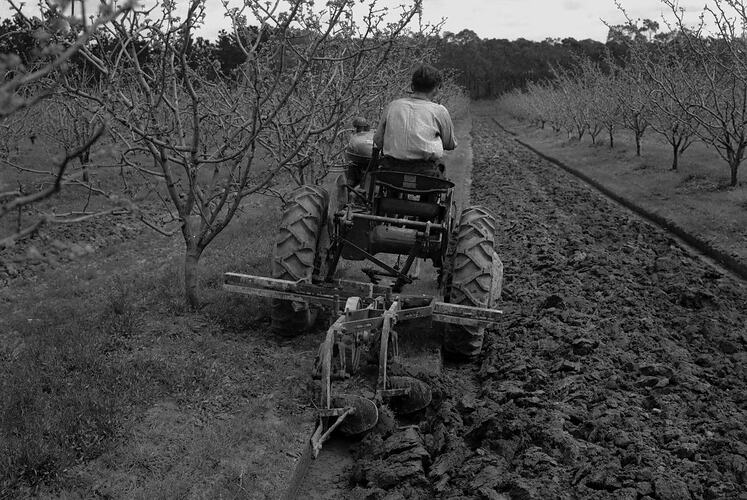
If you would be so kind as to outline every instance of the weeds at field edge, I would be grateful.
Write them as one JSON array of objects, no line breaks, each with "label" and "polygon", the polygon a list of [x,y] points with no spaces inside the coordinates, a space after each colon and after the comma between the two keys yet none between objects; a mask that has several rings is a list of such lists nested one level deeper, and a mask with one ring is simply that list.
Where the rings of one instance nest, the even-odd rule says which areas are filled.
[{"label": "weeds at field edge", "polygon": [[[129,439],[129,428],[158,402],[167,399],[177,401],[201,400],[218,391],[226,374],[218,361],[225,331],[233,338],[266,323],[269,312],[266,303],[226,295],[221,288],[223,272],[231,271],[267,274],[272,232],[274,211],[258,208],[248,228],[246,224],[229,229],[200,262],[205,307],[197,314],[184,307],[180,252],[167,251],[163,257],[134,260],[132,266],[114,258],[115,274],[109,267],[96,271],[85,265],[75,277],[63,270],[45,279],[45,286],[28,288],[32,296],[12,303],[21,304],[6,322],[10,332],[4,332],[0,349],[0,499],[53,491],[70,481],[64,472],[94,459]],[[263,243],[247,247],[248,239]]]},{"label": "weeds at field edge", "polygon": [[38,484],[51,482],[63,469],[98,456],[121,434],[123,419],[131,406],[147,403],[178,377],[168,367],[146,357],[133,356],[129,358],[112,354],[125,348],[124,340],[136,334],[140,324],[141,316],[133,286],[116,279],[111,292],[95,302],[81,301],[78,306],[68,305],[59,309],[41,306],[32,314],[39,319],[13,318],[12,329],[22,341],[21,346],[3,360],[0,379],[0,498],[21,486],[30,487],[31,493]]}]

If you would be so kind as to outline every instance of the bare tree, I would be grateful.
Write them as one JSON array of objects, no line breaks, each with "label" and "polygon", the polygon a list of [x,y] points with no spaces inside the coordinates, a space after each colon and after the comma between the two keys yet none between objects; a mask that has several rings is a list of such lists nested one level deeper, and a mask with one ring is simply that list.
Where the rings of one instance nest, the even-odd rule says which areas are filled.
[{"label": "bare tree", "polygon": [[600,80],[597,89],[595,104],[595,109],[597,114],[597,118],[604,128],[607,133],[609,149],[615,148],[614,135],[617,128],[620,124],[620,101],[617,99],[613,90],[617,84],[615,73],[610,73],[606,79]]},{"label": "bare tree", "polygon": [[[106,125],[100,113],[90,112],[78,99],[64,95],[56,95],[41,102],[37,107],[34,133],[38,130],[38,135],[53,157],[60,149],[65,155],[74,150],[82,144],[100,128]],[[90,183],[90,165],[92,148],[88,148],[75,159],[83,183]]]},{"label": "bare tree", "polygon": [[[309,0],[273,1],[245,0],[242,7],[229,10],[235,42],[239,43],[247,60],[229,77],[210,65],[190,66],[188,56],[194,33],[204,16],[207,0],[190,0],[185,14],[178,18],[174,2],[160,3],[148,11],[134,10],[109,25],[109,33],[116,41],[115,51],[97,51],[103,42],[82,53],[109,83],[106,95],[98,95],[70,84],[67,88],[118,123],[116,132],[123,147],[122,162],[129,168],[160,183],[164,206],[164,218],[143,221],[167,235],[181,230],[185,245],[184,276],[186,302],[198,308],[198,262],[205,248],[229,224],[246,197],[267,189],[276,177],[289,170],[302,174],[307,166],[326,162],[333,148],[323,152],[323,144],[332,144],[339,134],[342,124],[360,103],[360,89],[375,82],[420,6],[420,1],[400,9],[394,22],[387,18],[387,11],[373,2],[361,25],[353,21],[352,10],[356,0],[335,0],[327,3],[324,11],[316,11]],[[152,63],[141,62],[137,47],[146,44],[155,48]],[[255,29],[247,26],[248,19],[256,24]]]},{"label": "bare tree", "polygon": [[633,132],[636,146],[636,156],[641,156],[641,140],[649,126],[652,103],[648,89],[646,72],[635,65],[629,65],[625,67],[616,69],[617,78],[615,84],[610,88],[616,93],[621,113],[621,123],[623,127]]},{"label": "bare tree", "polygon": [[618,69],[616,65],[612,63],[611,55],[607,54],[606,61],[607,71],[603,71],[601,67],[597,64],[591,65],[589,70],[595,83],[592,97],[594,114],[596,119],[607,133],[608,139],[608,144],[610,149],[614,148],[614,135],[616,130],[621,124],[621,104],[617,96],[616,88],[620,85],[619,80]]},{"label": "bare tree", "polygon": [[544,129],[548,122],[556,133],[560,130],[558,111],[551,96],[556,91],[549,85],[530,82],[527,87],[525,92],[516,90],[505,96],[504,102],[511,102],[510,106],[514,106],[516,113],[521,116],[528,117],[531,121],[536,122],[540,128]]},{"label": "bare tree", "polygon": [[[0,73],[3,77],[0,87],[0,126],[15,135],[12,139],[17,140],[27,113],[43,100],[49,98],[56,90],[58,80],[68,71],[70,59],[78,53],[98,30],[130,9],[129,1],[116,8],[113,4],[102,3],[97,15],[91,22],[85,17],[72,19],[63,15],[61,7],[53,2],[41,5],[44,23],[40,26],[33,23],[13,0],[8,0],[9,4],[29,30],[35,30],[40,46],[41,57],[32,65],[24,65],[18,54],[0,54]],[[14,245],[17,241],[34,233],[46,223],[71,223],[100,214],[78,213],[64,214],[42,213],[29,222],[21,217],[24,211],[57,194],[63,186],[80,182],[80,175],[76,172],[70,173],[70,166],[73,160],[83,157],[105,132],[102,125],[97,127],[76,145],[70,147],[62,157],[40,167],[28,168],[12,160],[9,147],[0,150],[0,166],[5,169],[13,169],[22,174],[47,176],[51,181],[31,189],[0,185],[0,220],[17,217],[16,225],[6,224],[6,233],[0,236],[0,249]],[[117,210],[112,208],[105,212]]]},{"label": "bare tree", "polygon": [[512,98],[515,103],[517,112],[529,118],[536,123],[542,130],[550,120],[550,115],[547,108],[547,103],[543,97],[544,88],[537,84],[532,82],[527,85],[526,93],[517,89],[511,92],[507,97]]},{"label": "bare tree", "polygon": [[603,130],[607,130],[610,137],[610,144],[613,144],[612,133],[618,121],[619,111],[619,104],[612,90],[615,80],[615,73],[609,74],[604,72],[599,64],[587,58],[577,60],[577,77],[581,83],[579,89],[581,93],[578,98],[582,105],[582,114],[593,143],[596,144],[597,137]]},{"label": "bare tree", "polygon": [[569,139],[573,129],[573,122],[566,112],[563,102],[562,95],[553,84],[547,84],[542,87],[542,91],[532,100],[537,103],[541,107],[545,107],[548,119],[554,132],[558,133],[565,128]]},{"label": "bare tree", "polygon": [[[641,49],[634,52],[636,56],[642,58],[641,65],[658,88],[659,100],[669,100],[676,105],[683,114],[682,124],[694,123],[690,130],[702,141],[713,148],[729,165],[731,186],[736,186],[738,182],[738,169],[743,159],[747,145],[747,54],[743,32],[747,22],[747,9],[743,0],[714,0],[712,6],[706,6],[702,12],[700,24],[694,28],[688,27],[684,20],[684,13],[676,0],[661,0],[674,14],[674,23],[670,27],[674,34],[673,39],[662,50],[668,51],[667,57]],[[706,33],[706,17],[715,27],[715,32],[711,34]],[[666,71],[662,71],[657,67],[662,63],[666,64]]]},{"label": "bare tree", "polygon": [[574,71],[564,69],[554,68],[552,71],[555,77],[557,93],[557,100],[573,127],[568,133],[569,140],[573,131],[575,131],[577,140],[581,141],[588,128],[588,108],[589,104],[586,98],[586,90],[583,79]]},{"label": "bare tree", "polygon": [[[688,111],[678,104],[668,93],[663,91],[657,82],[669,82],[668,85],[683,102],[693,101],[697,96],[690,94],[692,87],[685,81],[678,79],[681,75],[676,72],[672,71],[673,65],[678,63],[672,60],[673,53],[661,52],[658,58],[659,64],[651,65],[647,68],[651,78],[651,84],[649,90],[652,106],[652,111],[649,121],[651,128],[665,139],[672,149],[672,161],[671,170],[678,170],[679,160],[682,155],[698,138],[696,132],[698,126],[694,118],[695,109]],[[640,64],[641,57],[634,57],[630,64]]]}]

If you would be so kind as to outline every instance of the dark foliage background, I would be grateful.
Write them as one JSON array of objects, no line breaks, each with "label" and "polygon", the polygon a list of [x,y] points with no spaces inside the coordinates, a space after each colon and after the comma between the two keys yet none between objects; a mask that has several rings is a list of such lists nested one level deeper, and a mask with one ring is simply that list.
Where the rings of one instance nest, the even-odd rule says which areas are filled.
[{"label": "dark foliage background", "polygon": [[[529,82],[541,82],[553,79],[552,68],[573,68],[580,58],[603,64],[608,53],[620,64],[627,58],[628,42],[634,39],[651,41],[660,40],[663,35],[654,35],[658,28],[658,23],[645,20],[640,28],[625,26],[611,26],[605,43],[593,39],[578,40],[570,37],[561,39],[549,38],[539,42],[520,38],[515,40],[482,38],[468,28],[457,33],[446,32],[434,38],[433,42],[439,52],[438,65],[442,68],[456,71],[457,79],[473,99],[494,98],[514,89],[524,89]],[[230,75],[244,60],[244,55],[231,33],[222,29],[214,41],[196,37],[191,50],[192,64],[197,65],[208,61],[226,75]],[[44,56],[39,49],[39,42],[19,20],[12,18],[0,21],[0,53],[18,53],[26,64]],[[153,57],[159,47],[139,47],[144,62]],[[87,62],[79,55],[74,64],[84,68]]]}]

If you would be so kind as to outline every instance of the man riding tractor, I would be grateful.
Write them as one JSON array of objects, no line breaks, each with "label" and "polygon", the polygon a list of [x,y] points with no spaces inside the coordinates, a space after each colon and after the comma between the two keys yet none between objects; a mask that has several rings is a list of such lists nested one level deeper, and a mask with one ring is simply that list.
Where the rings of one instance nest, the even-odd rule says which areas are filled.
[{"label": "man riding tractor", "polygon": [[[385,285],[384,300],[402,293],[431,298],[421,307],[432,308],[441,303],[478,308],[492,308],[500,296],[502,265],[495,250],[495,219],[485,208],[476,206],[466,207],[457,214],[454,183],[446,179],[442,161],[445,151],[456,149],[453,123],[445,107],[431,101],[441,84],[441,75],[433,66],[421,65],[412,73],[412,95],[391,102],[384,112],[374,134],[362,118],[354,122],[356,132],[350,139],[346,154],[350,163],[346,174],[328,175],[327,186],[305,185],[292,192],[283,210],[273,255],[272,275],[284,286],[289,282],[321,286],[317,293],[340,296],[340,291],[353,284],[336,281],[339,261],[356,261],[369,267],[354,264],[355,271],[365,274],[373,285]],[[277,297],[273,302],[272,322],[274,330],[282,335],[297,335],[314,324],[317,309],[310,300],[296,301]],[[458,324],[448,324],[443,336],[445,351],[470,357],[480,353],[484,328],[482,323],[466,320]]]},{"label": "man riding tractor", "polygon": [[454,150],[457,146],[452,120],[447,109],[431,100],[440,87],[442,79],[438,70],[430,65],[420,65],[412,75],[411,89],[413,93],[409,96],[393,100],[384,111],[373,138],[375,148],[383,154],[380,163],[380,169],[436,176],[443,176],[443,166],[440,162],[445,150]]}]

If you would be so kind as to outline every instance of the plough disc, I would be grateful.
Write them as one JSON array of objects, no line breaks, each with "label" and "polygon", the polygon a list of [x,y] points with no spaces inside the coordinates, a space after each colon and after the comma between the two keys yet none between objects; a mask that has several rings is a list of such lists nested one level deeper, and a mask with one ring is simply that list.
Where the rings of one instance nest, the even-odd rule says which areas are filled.
[{"label": "plough disc", "polygon": [[406,389],[405,393],[400,395],[392,396],[389,402],[389,405],[395,413],[406,414],[414,413],[423,409],[429,405],[432,399],[432,392],[428,385],[422,381],[412,377],[400,376],[390,376],[387,380],[387,388],[392,389]]},{"label": "plough disc", "polygon": [[349,415],[345,419],[338,428],[341,433],[347,435],[354,435],[361,434],[370,430],[378,423],[378,409],[375,403],[367,398],[355,395],[342,395],[332,396],[332,404],[338,408],[347,408],[351,407],[355,410]]}]

